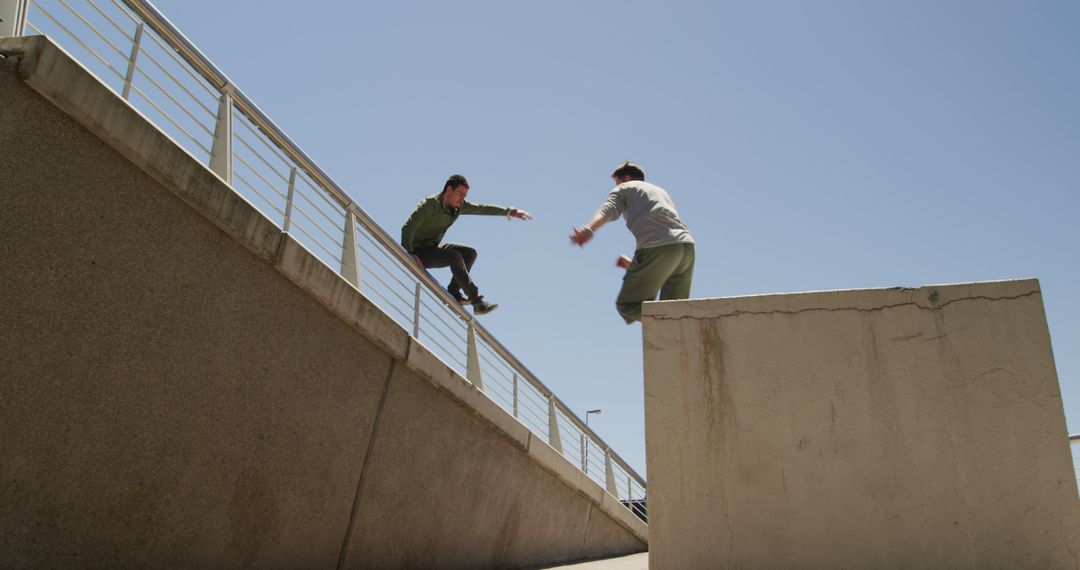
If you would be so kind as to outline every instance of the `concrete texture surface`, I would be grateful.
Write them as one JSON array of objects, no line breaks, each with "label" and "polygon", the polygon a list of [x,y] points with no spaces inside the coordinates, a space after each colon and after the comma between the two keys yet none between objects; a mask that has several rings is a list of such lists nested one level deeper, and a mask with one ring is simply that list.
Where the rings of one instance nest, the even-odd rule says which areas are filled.
[{"label": "concrete texture surface", "polygon": [[1062,403],[1037,280],[668,302],[645,304],[644,320],[647,457],[650,480],[651,569],[723,567],[770,568],[1077,568],[1080,551],[1080,507],[1068,448]]},{"label": "concrete texture surface", "polygon": [[[539,464],[520,460],[524,450],[484,426],[483,420],[463,411],[428,382],[401,368],[393,376],[360,494],[360,506],[349,548],[349,564],[377,568],[512,568],[522,560],[574,560],[642,550],[643,545],[574,490],[547,474]],[[417,517],[412,514],[435,509],[448,513],[446,517]],[[399,531],[403,525],[412,529],[406,536]],[[529,508],[542,503],[545,509]],[[417,477],[425,484],[415,485]]]},{"label": "concrete texture surface", "polygon": [[647,570],[649,562],[649,553],[641,553],[604,559],[573,563],[562,565],[537,567],[537,570],[554,570],[560,568],[570,570]]},{"label": "concrete texture surface", "polygon": [[9,62],[0,73],[5,110],[0,116],[0,173],[3,186],[0,295],[0,376],[0,567],[155,565],[182,559],[192,565],[331,566],[337,562],[375,411],[390,368],[391,358],[181,201],[19,81]]},{"label": "concrete texture surface", "polygon": [[285,234],[44,38],[1,40],[5,48],[25,45],[27,57],[0,59],[0,196],[6,237],[0,243],[0,439],[0,567],[139,566],[370,567],[488,568],[525,566],[645,550],[647,529],[625,510],[613,509],[597,485],[582,485],[567,474],[566,459],[534,452],[541,442],[410,338],[392,320]]}]

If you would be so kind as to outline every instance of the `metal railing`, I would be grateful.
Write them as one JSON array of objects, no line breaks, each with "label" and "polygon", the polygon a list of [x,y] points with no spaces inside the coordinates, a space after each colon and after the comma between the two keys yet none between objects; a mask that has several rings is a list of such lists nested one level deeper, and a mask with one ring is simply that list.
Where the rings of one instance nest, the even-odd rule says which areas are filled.
[{"label": "metal railing", "polygon": [[149,2],[138,0],[0,0],[0,35],[46,34],[196,159],[203,163],[262,213],[338,273],[421,342],[645,521],[646,481],[619,456],[425,272],[414,265],[409,255],[202,53]]}]

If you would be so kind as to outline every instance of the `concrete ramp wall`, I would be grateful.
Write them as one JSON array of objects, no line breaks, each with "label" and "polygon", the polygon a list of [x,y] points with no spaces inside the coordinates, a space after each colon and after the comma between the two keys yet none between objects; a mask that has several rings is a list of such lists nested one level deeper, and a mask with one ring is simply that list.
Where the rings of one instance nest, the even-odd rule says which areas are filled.
[{"label": "concrete ramp wall", "polygon": [[0,314],[0,568],[55,567],[509,568],[644,551],[648,530],[638,519],[419,344],[336,274],[325,267],[45,38],[0,40],[0,48],[24,55],[0,60]]},{"label": "concrete ramp wall", "polygon": [[1080,501],[1073,475],[1062,402],[1037,280],[905,288],[649,303],[644,310],[647,457],[650,482],[650,568],[1076,568],[1080,559]]}]

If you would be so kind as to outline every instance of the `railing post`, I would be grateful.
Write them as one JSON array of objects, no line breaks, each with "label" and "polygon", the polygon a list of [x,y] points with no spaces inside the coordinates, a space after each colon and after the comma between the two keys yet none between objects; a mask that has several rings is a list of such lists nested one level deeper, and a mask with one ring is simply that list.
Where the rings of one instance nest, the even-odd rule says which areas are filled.
[{"label": "railing post", "polygon": [[584,473],[588,474],[587,467],[587,453],[588,439],[584,433],[581,433],[580,438],[580,452],[581,468]]},{"label": "railing post", "polygon": [[421,284],[419,281],[415,284],[414,299],[413,328],[413,337],[419,340],[420,322],[421,292]]},{"label": "railing post", "polygon": [[360,288],[359,271],[359,260],[357,247],[356,224],[356,217],[354,212],[350,208],[346,212],[343,243],[342,250],[341,273],[346,280],[358,289]]},{"label": "railing post", "polygon": [[294,201],[295,183],[297,170],[295,166],[293,166],[290,172],[290,176],[288,186],[283,232],[287,233],[290,230],[293,205]]},{"label": "railing post", "polygon": [[605,479],[607,492],[617,498],[617,488],[610,449],[605,448],[605,469],[606,475]]},{"label": "railing post", "polygon": [[481,376],[478,353],[477,348],[474,322],[470,320],[468,326],[467,351],[467,379],[475,386],[483,392],[483,384]]},{"label": "railing post", "polygon": [[0,37],[13,37],[22,36],[24,32],[28,2],[24,0],[0,0]]},{"label": "railing post", "polygon": [[139,22],[135,33],[131,52],[129,58],[122,96],[123,99],[128,100],[136,68],[136,64],[141,44],[145,23]]},{"label": "railing post", "polygon": [[518,377],[517,373],[513,373],[513,415],[516,419],[518,416],[519,396]]},{"label": "railing post", "polygon": [[232,140],[232,110],[233,88],[231,84],[226,84],[221,95],[210,159],[210,169],[217,174],[230,185],[232,184],[233,165]]},{"label": "railing post", "polygon": [[553,394],[549,394],[548,398],[549,408],[549,445],[562,455],[563,451],[557,418],[557,411]]}]

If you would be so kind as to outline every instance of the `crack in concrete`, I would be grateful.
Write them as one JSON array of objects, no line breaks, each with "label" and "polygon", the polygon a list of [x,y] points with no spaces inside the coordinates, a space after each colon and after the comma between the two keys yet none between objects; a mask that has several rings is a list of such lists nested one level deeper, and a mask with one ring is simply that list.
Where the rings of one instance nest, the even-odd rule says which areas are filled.
[{"label": "crack in concrete", "polygon": [[871,308],[845,307],[828,308],[814,307],[792,311],[788,310],[758,311],[739,311],[707,316],[699,316],[687,315],[678,317],[658,315],[648,315],[647,318],[657,320],[705,320],[746,315],[753,315],[751,316],[780,314],[793,315],[809,312],[840,312],[851,311],[867,313],[883,311],[900,307],[913,306],[926,310],[940,310],[952,304],[964,301],[984,300],[989,301],[1003,301],[1014,300],[1041,294],[1041,289],[1014,296],[997,297],[977,296],[954,299],[940,305],[926,306],[915,301],[900,303]]},{"label": "crack in concrete", "polygon": [[360,472],[348,523],[339,556],[336,568],[341,569],[347,565],[353,536],[361,507],[361,497],[368,474],[369,467],[380,425],[381,416],[386,403],[391,381],[398,365],[401,361],[391,358],[391,361],[372,423],[372,427]]},{"label": "crack in concrete", "polygon": [[1080,570],[1080,555],[1077,554],[1070,545],[1070,541],[1068,540],[1067,536],[1062,535],[1061,538],[1063,544],[1066,550],[1072,557],[1074,561],[1075,569]]},{"label": "crack in concrete", "polygon": [[1015,375],[1015,372],[1009,369],[1000,367],[996,367],[978,374],[973,377],[968,381],[955,384],[955,388],[964,388],[974,384],[979,381],[979,379],[986,375],[1001,371],[1009,372],[1011,374]]}]

